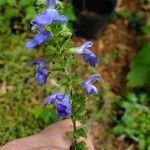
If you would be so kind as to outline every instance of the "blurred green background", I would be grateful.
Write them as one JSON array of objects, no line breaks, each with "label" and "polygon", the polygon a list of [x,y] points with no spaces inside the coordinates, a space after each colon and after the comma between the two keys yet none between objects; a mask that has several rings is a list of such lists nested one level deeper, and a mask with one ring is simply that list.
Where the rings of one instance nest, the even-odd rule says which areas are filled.
[{"label": "blurred green background", "polygon": [[17,138],[22,137],[36,133],[45,127],[57,120],[58,116],[51,106],[47,107],[43,106],[43,99],[44,95],[50,91],[49,86],[44,90],[35,82],[34,77],[34,69],[31,63],[35,56],[36,51],[27,49],[25,47],[25,42],[27,38],[27,32],[30,32],[30,20],[35,17],[35,13],[34,0],[29,1],[27,0],[19,0],[21,1],[13,0],[1,0],[0,3],[0,65],[0,124],[0,144],[4,144],[12,140]]}]

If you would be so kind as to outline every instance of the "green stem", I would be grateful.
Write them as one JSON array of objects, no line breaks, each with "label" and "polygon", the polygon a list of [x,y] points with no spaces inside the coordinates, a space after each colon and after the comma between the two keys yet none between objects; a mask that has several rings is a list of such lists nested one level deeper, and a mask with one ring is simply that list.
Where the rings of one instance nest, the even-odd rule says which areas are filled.
[{"label": "green stem", "polygon": [[[77,120],[72,119],[74,132],[75,134],[77,129],[76,121]],[[73,146],[76,147],[77,145],[77,139],[75,135],[74,137]]]}]

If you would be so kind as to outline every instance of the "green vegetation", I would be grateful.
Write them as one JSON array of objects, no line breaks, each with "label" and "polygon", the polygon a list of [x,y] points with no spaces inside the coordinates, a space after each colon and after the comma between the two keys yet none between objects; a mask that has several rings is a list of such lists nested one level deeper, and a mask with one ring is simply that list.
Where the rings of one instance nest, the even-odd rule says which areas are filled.
[{"label": "green vegetation", "polygon": [[118,134],[124,134],[128,137],[139,143],[140,147],[141,150],[150,149],[150,112],[150,108],[146,106],[146,102],[147,103],[149,99],[147,94],[145,93],[136,94],[134,93],[128,93],[123,97],[121,99],[120,106],[118,107],[122,108],[123,114],[121,117],[121,119],[117,122],[117,126],[112,129],[113,133]]},{"label": "green vegetation", "polygon": [[150,80],[150,43],[145,44],[144,46],[139,52],[133,60],[131,65],[131,69],[128,75],[129,86],[133,87],[142,86]]},{"label": "green vegetation", "polygon": [[[42,106],[43,94],[39,85],[35,82],[34,77],[34,70],[32,66],[31,67],[31,62],[35,53],[36,52],[25,49],[24,44],[24,37],[12,35],[4,35],[0,37],[0,43],[4,43],[0,45],[0,120],[1,124],[0,129],[0,144],[3,144],[14,139],[32,134],[47,126],[51,123],[55,121],[58,117],[56,113],[51,106],[46,108]],[[45,92],[51,91],[48,86]]]}]

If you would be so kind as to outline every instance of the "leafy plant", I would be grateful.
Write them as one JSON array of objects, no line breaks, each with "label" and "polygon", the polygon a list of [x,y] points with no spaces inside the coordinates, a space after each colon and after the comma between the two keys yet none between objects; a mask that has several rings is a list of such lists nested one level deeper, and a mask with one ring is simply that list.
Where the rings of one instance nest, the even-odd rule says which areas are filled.
[{"label": "leafy plant", "polygon": [[131,68],[130,72],[129,72],[127,77],[128,81],[128,85],[132,87],[142,86],[150,80],[150,52],[149,53],[150,47],[150,43],[148,43],[143,46],[143,47],[135,57],[132,62],[130,68]]},{"label": "leafy plant", "polygon": [[[90,41],[85,42],[80,46],[73,49],[73,43],[71,39],[72,34],[66,23],[69,19],[63,14],[64,10],[63,2],[52,0],[47,0],[45,6],[45,2],[37,3],[38,5],[37,7],[38,13],[35,17],[31,22],[32,26],[32,31],[37,32],[37,33],[33,38],[29,38],[26,42],[26,48],[37,48],[37,53],[41,52],[41,56],[37,56],[33,61],[32,64],[37,66],[35,76],[36,81],[44,88],[47,84],[49,76],[57,79],[58,88],[52,88],[49,93],[51,94],[44,99],[44,104],[47,105],[53,103],[60,117],[65,118],[71,118],[73,125],[73,131],[66,134],[70,137],[71,135],[73,140],[72,146],[74,150],[83,150],[87,149],[86,144],[84,140],[80,142],[77,140],[81,137],[86,138],[87,136],[87,132],[83,126],[77,126],[77,120],[83,121],[87,119],[86,112],[86,98],[85,94],[82,94],[81,89],[75,90],[80,86],[84,88],[84,89],[88,95],[93,94],[98,95],[98,89],[92,83],[93,81],[98,80],[100,76],[97,74],[93,74],[89,76],[86,80],[82,81],[80,75],[81,73],[78,68],[78,62],[75,58],[75,54],[82,54],[84,61],[93,67],[96,67],[97,63],[98,63],[96,55],[89,49],[94,44]],[[73,72],[72,68],[77,68]],[[95,72],[94,68],[92,72]],[[35,117],[41,117],[39,115]],[[34,114],[36,115],[37,111]]]},{"label": "leafy plant", "polygon": [[136,31],[141,32],[141,28],[144,26],[145,22],[145,18],[134,13],[133,13],[129,16],[128,21],[129,22],[128,25],[129,27],[135,29]]},{"label": "leafy plant", "polygon": [[141,150],[149,149],[150,147],[150,127],[149,129],[150,121],[150,108],[145,105],[147,102],[149,98],[147,94],[143,93],[137,94],[137,95],[134,93],[126,93],[128,94],[124,97],[122,97],[121,101],[120,106],[124,111],[121,117],[121,119],[119,119],[116,126],[112,129],[113,133],[118,134],[124,134],[128,137],[129,137],[135,141],[138,142]]},{"label": "leafy plant", "polygon": [[3,33],[16,33],[25,31],[26,27],[27,27],[27,23],[26,23],[29,19],[33,18],[36,12],[35,11],[34,4],[34,0],[27,1],[25,0],[19,0],[21,1],[13,0],[1,0],[0,5],[0,28],[1,28],[0,32]]},{"label": "leafy plant", "polygon": [[53,108],[54,107],[49,107],[45,108],[45,107],[41,105],[40,99],[44,97],[44,93],[49,93],[51,90],[51,86],[47,86],[44,91],[41,92],[41,88],[34,80],[33,76],[34,72],[32,67],[31,62],[36,52],[27,50],[24,45],[24,36],[10,35],[5,35],[0,36],[0,51],[0,120],[1,124],[0,129],[0,145],[8,142],[15,139],[33,134],[37,133],[39,130],[43,129],[48,125],[59,119],[57,115]]}]

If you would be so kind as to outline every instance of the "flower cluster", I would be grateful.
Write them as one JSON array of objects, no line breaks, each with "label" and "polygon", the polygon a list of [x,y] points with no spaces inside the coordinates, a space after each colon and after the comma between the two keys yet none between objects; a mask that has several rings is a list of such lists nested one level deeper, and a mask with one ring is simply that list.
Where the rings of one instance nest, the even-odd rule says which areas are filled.
[{"label": "flower cluster", "polygon": [[[45,25],[50,25],[54,22],[67,22],[68,18],[65,16],[61,16],[57,10],[55,8],[56,4],[56,0],[47,0],[47,9],[42,12],[43,13],[38,13],[32,21],[31,23],[32,25],[32,29],[34,32],[37,28],[39,32],[32,38],[27,40],[26,43],[26,47],[28,48],[32,48],[36,47],[40,45],[46,41],[51,39],[56,35],[52,36],[50,32],[46,30]],[[53,102],[57,110],[59,115],[62,117],[66,117],[70,115],[72,107],[71,109],[70,99],[68,95],[63,93],[59,91],[58,91],[51,95],[46,98],[45,97],[44,103],[47,105],[52,103]],[[46,84],[48,75],[49,75],[48,66],[46,59],[35,59],[32,63],[32,64],[37,66],[36,72],[35,74],[35,78],[39,83],[40,85],[44,85]],[[79,47],[75,48],[74,54],[75,53],[84,55],[83,56],[84,61],[88,63],[93,67],[95,67],[97,63],[97,58],[95,54],[89,49],[93,44],[90,40]],[[87,94],[98,94],[98,91],[96,87],[90,83],[95,80],[99,80],[99,75],[97,74],[93,74],[95,75],[92,75],[86,80],[81,83],[81,86],[86,90]]]}]

